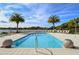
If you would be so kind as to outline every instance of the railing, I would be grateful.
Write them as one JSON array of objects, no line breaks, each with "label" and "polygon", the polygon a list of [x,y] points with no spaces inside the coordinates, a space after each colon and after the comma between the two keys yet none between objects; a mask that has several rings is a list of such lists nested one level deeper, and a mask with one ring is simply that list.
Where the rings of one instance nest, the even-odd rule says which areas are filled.
[{"label": "railing", "polygon": [[[38,50],[39,46],[38,41],[38,34],[36,33],[34,33],[36,38],[35,39],[35,50],[38,55],[38,53],[45,54],[47,53],[44,53]],[[46,50],[51,54],[49,55],[53,55],[53,51],[49,50],[51,49],[44,48],[42,49]]]}]

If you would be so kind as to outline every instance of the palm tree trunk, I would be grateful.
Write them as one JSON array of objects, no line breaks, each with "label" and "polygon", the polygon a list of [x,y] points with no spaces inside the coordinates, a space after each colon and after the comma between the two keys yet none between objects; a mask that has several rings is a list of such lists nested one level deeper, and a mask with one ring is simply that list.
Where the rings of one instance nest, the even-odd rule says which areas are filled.
[{"label": "palm tree trunk", "polygon": [[53,22],[53,31],[55,28],[55,24]]},{"label": "palm tree trunk", "polygon": [[16,33],[18,33],[18,27],[19,23],[17,23],[17,26]]}]

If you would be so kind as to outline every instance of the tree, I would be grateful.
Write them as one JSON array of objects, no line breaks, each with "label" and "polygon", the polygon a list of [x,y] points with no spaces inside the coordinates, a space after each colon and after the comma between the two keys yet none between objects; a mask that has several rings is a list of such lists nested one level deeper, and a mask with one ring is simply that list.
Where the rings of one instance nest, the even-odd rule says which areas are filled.
[{"label": "tree", "polygon": [[55,29],[55,23],[60,22],[60,20],[58,16],[54,15],[49,17],[48,22],[53,24],[53,29]]},{"label": "tree", "polygon": [[75,21],[74,20],[70,20],[67,24],[68,24],[68,28],[70,28],[70,29],[75,27]]},{"label": "tree", "polygon": [[62,26],[57,26],[56,28],[57,30],[61,30],[62,28]]},{"label": "tree", "polygon": [[10,17],[10,21],[13,22],[15,22],[17,24],[17,28],[16,32],[18,33],[18,26],[20,22],[24,22],[24,21],[23,17],[19,14],[16,13],[14,14]]}]

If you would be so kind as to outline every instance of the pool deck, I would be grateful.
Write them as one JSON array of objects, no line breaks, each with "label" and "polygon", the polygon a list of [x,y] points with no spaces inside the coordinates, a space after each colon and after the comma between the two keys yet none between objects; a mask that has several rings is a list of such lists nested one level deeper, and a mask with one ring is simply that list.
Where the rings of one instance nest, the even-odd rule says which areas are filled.
[{"label": "pool deck", "polygon": [[[61,33],[63,34],[59,33],[48,33],[50,34],[60,39],[60,40],[64,42],[65,39],[71,39],[74,43],[75,47],[76,46],[78,47],[76,49],[62,48],[46,48],[48,49],[43,48],[39,48],[38,47],[37,52],[35,48],[0,48],[0,55],[53,55],[51,54],[56,55],[79,55],[79,47],[78,49],[79,45],[79,35],[69,34],[65,34]],[[1,46],[3,41],[7,39],[12,39],[13,41],[24,36],[25,36],[25,34],[19,33],[20,34],[16,34],[8,36],[0,37],[0,46]]]},{"label": "pool deck", "polygon": [[0,48],[0,55],[79,55],[79,49],[73,49],[59,48],[46,48],[48,49],[42,48],[38,48],[36,52],[35,48],[10,48],[4,49],[6,48]]},{"label": "pool deck", "polygon": [[9,35],[1,37],[0,38],[0,46],[2,46],[2,42],[6,40],[6,39],[10,39],[14,41],[17,40],[17,39],[22,37],[26,35],[22,33],[20,33],[18,34]]},{"label": "pool deck", "polygon": [[64,39],[69,39],[73,41],[75,46],[79,47],[79,34],[70,34],[58,33],[48,33],[55,37],[59,39],[64,42],[66,40]]}]

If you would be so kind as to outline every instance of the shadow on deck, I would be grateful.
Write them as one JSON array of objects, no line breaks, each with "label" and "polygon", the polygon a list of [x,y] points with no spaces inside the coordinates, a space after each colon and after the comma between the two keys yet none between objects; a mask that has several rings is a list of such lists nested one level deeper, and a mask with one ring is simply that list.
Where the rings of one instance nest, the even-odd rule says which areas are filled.
[{"label": "shadow on deck", "polygon": [[[38,51],[36,47],[35,51],[36,49],[36,53],[44,54],[45,55],[49,55],[48,53],[44,52],[43,51],[41,48],[40,50],[42,50],[42,51]],[[54,55],[53,54],[52,50],[46,48],[42,48],[46,51],[47,51],[51,54],[50,55]]]}]

